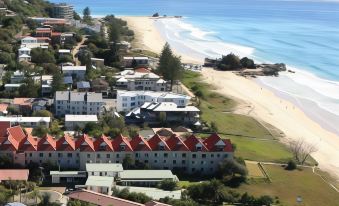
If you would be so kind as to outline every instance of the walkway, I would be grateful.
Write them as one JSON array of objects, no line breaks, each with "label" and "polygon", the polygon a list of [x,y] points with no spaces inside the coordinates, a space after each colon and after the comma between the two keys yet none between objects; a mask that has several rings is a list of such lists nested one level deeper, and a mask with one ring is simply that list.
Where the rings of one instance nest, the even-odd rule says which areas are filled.
[{"label": "walkway", "polygon": [[77,57],[76,56],[79,51],[79,50],[83,44],[84,44],[87,39],[87,36],[85,35],[82,36],[82,41],[77,44],[77,45],[72,51],[73,60],[74,60],[76,66],[80,66],[81,64]]}]

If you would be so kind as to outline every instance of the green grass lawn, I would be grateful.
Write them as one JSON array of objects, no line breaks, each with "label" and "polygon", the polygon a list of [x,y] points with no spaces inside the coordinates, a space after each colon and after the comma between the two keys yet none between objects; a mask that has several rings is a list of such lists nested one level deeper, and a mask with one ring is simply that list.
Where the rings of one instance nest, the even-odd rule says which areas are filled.
[{"label": "green grass lawn", "polygon": [[254,195],[269,195],[274,197],[278,196],[280,200],[283,205],[296,205],[296,197],[300,195],[303,199],[303,205],[316,206],[324,205],[329,206],[339,206],[339,193],[333,189],[318,176],[313,173],[311,168],[304,168],[301,170],[288,171],[280,166],[268,165],[264,165],[265,168],[273,183],[259,182],[252,181],[254,182],[248,184],[244,184],[236,191],[247,192]]},{"label": "green grass lawn", "polygon": [[[258,121],[251,117],[232,113],[233,108],[236,104],[234,101],[215,92],[211,86],[203,82],[200,77],[201,74],[194,72],[185,72],[183,82],[187,87],[193,90],[197,88],[201,91],[203,95],[200,99],[199,107],[202,113],[201,117],[203,121],[209,123],[213,121],[216,123],[220,134],[222,134],[226,138],[231,138],[232,143],[236,144],[237,149],[235,155],[249,160],[262,161],[285,162],[292,157],[292,156],[286,147],[281,143],[275,140],[276,138],[271,135],[269,131],[258,122]],[[267,141],[262,141],[263,139]]]}]

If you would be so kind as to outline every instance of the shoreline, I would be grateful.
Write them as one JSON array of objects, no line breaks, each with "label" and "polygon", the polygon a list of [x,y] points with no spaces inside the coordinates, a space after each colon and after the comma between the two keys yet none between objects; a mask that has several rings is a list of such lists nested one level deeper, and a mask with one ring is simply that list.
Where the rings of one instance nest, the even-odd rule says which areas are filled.
[{"label": "shoreline", "polygon": [[[248,115],[260,120],[268,123],[283,131],[286,136],[281,141],[286,143],[287,140],[303,138],[309,143],[317,145],[318,151],[311,155],[318,161],[320,168],[335,176],[339,181],[339,152],[337,148],[339,148],[339,139],[338,135],[328,131],[305,114],[299,106],[292,103],[287,99],[279,97],[274,91],[251,79],[241,77],[231,72],[227,72],[204,68],[202,72],[203,77],[206,82],[216,87],[218,93],[230,97],[238,102],[236,113]],[[136,33],[136,37],[139,45],[152,51],[159,53],[162,47],[165,43],[165,39],[155,24],[153,19],[149,17],[122,17]],[[179,52],[172,46],[175,53],[182,56],[183,62],[193,60],[189,63],[198,63],[200,59],[195,59],[186,54]],[[251,106],[251,112],[249,112],[248,106]]]}]

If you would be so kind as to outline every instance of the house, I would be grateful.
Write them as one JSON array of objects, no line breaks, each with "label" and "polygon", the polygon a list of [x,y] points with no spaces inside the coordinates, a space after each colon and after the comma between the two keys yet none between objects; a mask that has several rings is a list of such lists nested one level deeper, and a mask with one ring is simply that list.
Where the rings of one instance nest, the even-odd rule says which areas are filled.
[{"label": "house", "polygon": [[86,171],[88,172],[88,176],[104,176],[115,177],[124,170],[123,169],[122,164],[106,163],[86,163]]},{"label": "house", "polygon": [[41,138],[36,138],[29,134],[24,133],[20,126],[10,127],[4,123],[0,123],[2,127],[0,127],[3,138],[0,138],[0,155],[5,155],[11,158],[17,164],[25,166],[31,162],[42,164],[48,161],[60,166],[60,168],[71,168],[76,169],[85,168],[87,163],[93,162],[94,163],[122,163],[127,156],[131,158],[134,163],[142,163],[147,165],[154,170],[171,170],[175,169],[184,173],[191,174],[199,173],[202,174],[214,174],[217,170],[220,162],[225,159],[233,159],[233,148],[230,140],[221,138],[218,134],[212,134],[208,137],[203,139],[193,135],[186,137],[182,137],[174,135],[170,137],[162,137],[157,134],[150,138],[146,139],[142,136],[138,135],[131,139],[120,135],[114,138],[110,138],[103,135],[97,138],[92,138],[84,134],[79,137],[74,138],[66,134],[60,138],[56,139],[49,135]]},{"label": "house", "polygon": [[85,78],[86,70],[86,66],[62,66],[62,71],[65,77],[66,76],[72,76],[73,79],[84,80]]},{"label": "house", "polygon": [[65,118],[65,126],[67,130],[73,130],[76,128],[84,128],[87,123],[92,122],[97,123],[98,121],[97,115],[67,115],[66,113]]},{"label": "house", "polygon": [[104,61],[104,59],[96,58],[91,58],[92,65],[96,68],[101,68],[105,66]]},{"label": "house", "polygon": [[157,75],[144,68],[140,68],[137,70],[125,70],[119,73],[115,76],[117,89],[121,89],[133,91],[139,91],[137,90],[148,91],[166,91],[170,89],[168,83]]},{"label": "house", "polygon": [[52,75],[42,75],[41,78],[41,92],[42,96],[47,96],[51,95],[52,91],[52,87],[53,77]]},{"label": "house", "polygon": [[15,71],[11,77],[10,82],[12,84],[22,83],[25,78],[24,73],[18,70],[16,71]]},{"label": "house", "polygon": [[86,180],[87,174],[86,172],[80,171],[50,171],[50,175],[52,179],[52,184],[78,183],[83,182]]},{"label": "house", "polygon": [[73,80],[72,76],[65,76],[64,79],[64,84],[66,84],[68,88],[72,89],[73,81]]},{"label": "house", "polygon": [[47,110],[47,109],[51,104],[50,100],[45,98],[36,98],[32,99],[32,109],[33,113],[34,111]]},{"label": "house", "polygon": [[77,90],[80,92],[85,92],[90,90],[91,88],[90,83],[86,81],[80,81],[78,82],[77,83]]},{"label": "house", "polygon": [[107,206],[113,206],[111,205],[118,206],[146,206],[143,204],[139,203],[119,198],[109,195],[107,195],[87,190],[76,190],[78,191],[71,192],[68,196],[70,200],[78,200],[84,202],[90,203],[94,205]]},{"label": "house", "polygon": [[153,102],[145,102],[142,106],[134,109],[125,116],[126,123],[139,124],[143,123],[156,124],[162,121],[173,123],[178,123],[184,125],[195,125],[199,120],[199,114],[200,110],[194,106],[180,106],[180,107],[176,104],[172,102],[159,102],[161,103]]},{"label": "house", "polygon": [[104,194],[111,195],[112,193],[112,189],[114,181],[114,177],[108,176],[88,176],[87,180],[85,184],[88,190]]},{"label": "house", "polygon": [[185,95],[168,92],[163,92],[141,91],[126,91],[118,90],[117,93],[117,104],[116,108],[118,112],[119,112],[123,111],[128,112],[136,108],[141,106],[146,102],[154,102],[158,103],[165,102],[171,102],[175,103],[178,107],[184,107],[188,105],[190,98],[190,97]]},{"label": "house", "polygon": [[125,186],[134,186],[153,187],[160,183],[161,181],[166,180],[171,180],[176,182],[179,181],[176,175],[173,175],[171,171],[169,170],[124,170],[118,174],[118,180],[117,184]]},{"label": "house", "polygon": [[6,116],[8,113],[7,109],[9,105],[5,103],[0,103],[0,116]]},{"label": "house", "polygon": [[28,179],[29,174],[29,170],[27,169],[0,169],[0,183],[4,181],[12,180],[16,180],[27,181]]},{"label": "house", "polygon": [[29,114],[32,112],[40,110],[46,110],[49,105],[51,105],[51,103],[49,99],[43,98],[15,98],[13,99],[13,103],[12,105],[17,108],[20,112],[22,114]]},{"label": "house", "polygon": [[73,43],[74,39],[75,33],[69,32],[71,33],[62,33],[60,36],[60,45],[70,44]]},{"label": "house", "polygon": [[21,41],[21,45],[30,44],[34,44],[38,43],[38,42],[37,38],[29,36],[22,38]]},{"label": "house", "polygon": [[[23,61],[28,61],[28,60],[30,61],[31,56],[30,58],[31,49],[27,47],[22,47],[18,49],[18,60],[19,62]],[[27,60],[26,59],[27,57]]]},{"label": "house", "polygon": [[99,78],[92,80],[91,85],[93,93],[94,92],[106,94],[106,97],[108,93],[110,88],[109,87],[109,83],[106,81],[100,78]]},{"label": "house", "polygon": [[82,115],[97,115],[101,114],[104,103],[101,93],[85,92],[58,91],[55,94],[54,100],[55,110],[55,115],[58,116],[63,116],[67,114]]},{"label": "house", "polygon": [[44,126],[48,128],[49,128],[51,120],[51,118],[49,117],[27,117],[15,116],[17,117],[11,116],[7,116],[5,117],[0,117],[0,122],[6,122],[10,123],[11,126],[22,125],[20,126],[28,127],[32,128],[40,126]]},{"label": "house", "polygon": [[12,91],[17,91],[22,84],[23,83],[18,83],[16,84],[5,84],[4,88],[5,86],[5,91],[14,92]]},{"label": "house", "polygon": [[69,55],[71,55],[71,50],[67,49],[59,49],[58,52],[60,56]]},{"label": "house", "polygon": [[[48,49],[49,43],[49,38],[43,38],[27,36],[21,39],[21,43],[20,48],[30,48],[28,49],[38,48],[47,47]],[[30,55],[29,53],[28,55]]]},{"label": "house", "polygon": [[30,62],[31,60],[31,56],[30,56],[26,54],[21,54],[23,55],[18,56],[18,61],[21,62]]},{"label": "house", "polygon": [[139,67],[142,66],[147,67],[149,64],[149,58],[147,57],[123,57],[123,60],[122,65],[126,68],[131,68],[139,66]]}]

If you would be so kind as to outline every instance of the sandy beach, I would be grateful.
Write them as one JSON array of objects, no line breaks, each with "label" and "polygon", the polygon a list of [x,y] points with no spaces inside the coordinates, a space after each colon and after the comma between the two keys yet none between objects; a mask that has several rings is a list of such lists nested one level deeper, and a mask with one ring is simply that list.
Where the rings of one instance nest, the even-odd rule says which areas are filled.
[{"label": "sandy beach", "polygon": [[[335,134],[328,131],[323,128],[317,123],[308,117],[301,109],[289,102],[277,96],[270,90],[263,87],[254,80],[238,76],[230,72],[217,71],[206,67],[202,72],[205,81],[216,87],[218,92],[233,99],[238,100],[239,104],[235,112],[248,115],[268,123],[276,127],[285,133],[286,137],[281,141],[286,142],[290,139],[296,139],[303,138],[308,142],[317,146],[318,151],[312,155],[319,163],[320,168],[336,176],[339,182],[339,137]],[[155,19],[147,17],[123,17],[128,21],[128,25],[136,32],[136,39],[135,46],[156,52],[160,52],[165,42],[161,34],[154,25]],[[182,57],[183,62],[188,62],[197,63],[202,61],[202,59],[195,59],[188,54],[176,53]]]}]

